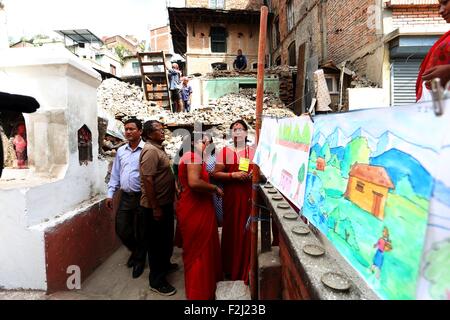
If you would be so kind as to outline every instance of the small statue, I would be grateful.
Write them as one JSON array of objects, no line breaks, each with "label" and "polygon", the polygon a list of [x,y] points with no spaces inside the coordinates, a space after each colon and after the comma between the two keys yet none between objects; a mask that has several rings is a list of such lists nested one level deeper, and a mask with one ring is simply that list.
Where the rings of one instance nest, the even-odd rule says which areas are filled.
[{"label": "small statue", "polygon": [[22,123],[17,126],[17,131],[15,135],[13,140],[13,144],[17,159],[17,166],[19,169],[23,169],[27,168],[27,148],[26,133],[25,124]]}]

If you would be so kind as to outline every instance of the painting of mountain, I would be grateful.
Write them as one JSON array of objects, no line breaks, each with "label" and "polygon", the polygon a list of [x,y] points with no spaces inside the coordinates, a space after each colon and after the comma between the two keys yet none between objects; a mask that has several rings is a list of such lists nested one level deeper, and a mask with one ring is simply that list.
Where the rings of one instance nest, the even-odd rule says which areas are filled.
[{"label": "painting of mountain", "polygon": [[326,138],[326,141],[331,149],[334,148],[341,147],[345,146],[348,140],[340,128],[336,128],[334,132]]},{"label": "painting of mountain", "polygon": [[378,156],[369,159],[370,164],[384,166],[395,185],[403,178],[407,176],[409,179],[413,188],[417,195],[427,198],[431,197],[433,185],[433,178],[427,170],[422,166],[420,162],[413,157],[411,155],[394,148]]},{"label": "painting of mountain", "polygon": [[[306,218],[328,237],[336,248],[359,273],[382,299],[412,299],[416,297],[417,282],[428,221],[430,202],[433,192],[441,199],[446,197],[448,190],[439,183],[438,162],[441,145],[438,137],[443,137],[450,119],[436,118],[432,112],[424,113],[416,108],[401,107],[385,109],[362,110],[346,114],[322,115],[315,118],[313,142],[308,167],[303,213]],[[415,126],[433,128],[433,130],[410,130]]]},{"label": "painting of mountain", "polygon": [[361,128],[358,128],[356,131],[351,134],[351,136],[350,140],[353,140],[357,138],[362,137],[366,139],[368,143],[369,148],[372,150],[376,150],[377,143],[377,139],[370,135],[368,132]]}]

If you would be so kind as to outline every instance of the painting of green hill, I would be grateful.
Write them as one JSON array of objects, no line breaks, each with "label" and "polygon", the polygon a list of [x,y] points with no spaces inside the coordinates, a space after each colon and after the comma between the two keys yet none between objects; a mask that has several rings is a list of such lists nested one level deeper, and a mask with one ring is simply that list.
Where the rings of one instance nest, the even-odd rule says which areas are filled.
[{"label": "painting of green hill", "polygon": [[[327,218],[328,222],[328,236],[338,250],[357,270],[366,280],[372,288],[376,290],[385,299],[414,299],[417,277],[419,269],[419,263],[423,244],[422,240],[425,234],[427,214],[427,210],[405,198],[394,194],[389,194],[386,206],[386,215],[383,222],[344,198],[335,201],[336,207]],[[370,269],[376,249],[374,247],[379,237],[375,234],[381,234],[384,227],[388,227],[393,250],[384,253],[384,261],[379,278],[375,278]],[[376,229],[380,232],[372,232]]]}]

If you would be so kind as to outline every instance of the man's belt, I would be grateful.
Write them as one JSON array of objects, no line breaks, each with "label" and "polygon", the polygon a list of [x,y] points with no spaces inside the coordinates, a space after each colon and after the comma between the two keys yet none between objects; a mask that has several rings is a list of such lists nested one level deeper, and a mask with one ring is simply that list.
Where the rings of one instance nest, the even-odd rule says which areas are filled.
[{"label": "man's belt", "polygon": [[140,191],[138,192],[127,192],[122,190],[122,193],[128,196],[133,197],[141,196],[141,192]]}]

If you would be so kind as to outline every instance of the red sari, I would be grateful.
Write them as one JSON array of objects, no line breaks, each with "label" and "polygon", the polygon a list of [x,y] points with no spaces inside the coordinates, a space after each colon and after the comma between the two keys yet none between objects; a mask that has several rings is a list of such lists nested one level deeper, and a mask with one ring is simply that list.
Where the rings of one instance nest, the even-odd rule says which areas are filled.
[{"label": "red sari", "polygon": [[[233,180],[224,182],[224,189],[223,206],[224,212],[222,232],[222,241],[221,245],[222,251],[222,261],[223,271],[230,276],[231,280],[244,280],[247,284],[250,267],[251,243],[251,235],[250,228],[246,228],[247,222],[251,214],[252,205],[251,201],[252,191],[252,181],[241,182]],[[242,156],[253,160],[255,150],[247,146],[246,149],[236,153],[232,149],[225,147],[220,153],[217,158],[217,163],[225,165],[225,172],[231,173],[239,171],[239,160]],[[253,170],[253,164],[250,162],[249,171]]]},{"label": "red sari", "polygon": [[[419,101],[421,99],[423,92],[423,83],[422,76],[424,72],[433,67],[441,65],[450,64],[450,31],[449,31],[441,37],[433,46],[423,61],[420,68],[416,84],[416,101]],[[427,88],[430,90],[431,89],[427,84]]]},{"label": "red sari", "polygon": [[[189,187],[188,182],[187,164],[192,160],[197,160],[201,163],[201,157],[191,152],[187,152],[180,160],[179,169],[179,181],[182,188],[182,192],[177,203],[177,208],[176,212],[183,245],[183,258],[185,273],[185,289],[187,299],[194,300],[213,300],[215,297],[216,283],[222,279],[222,271],[220,257],[220,246],[216,219],[212,196],[206,193],[194,191]],[[204,162],[202,168],[201,179],[208,182],[209,178]]]}]

